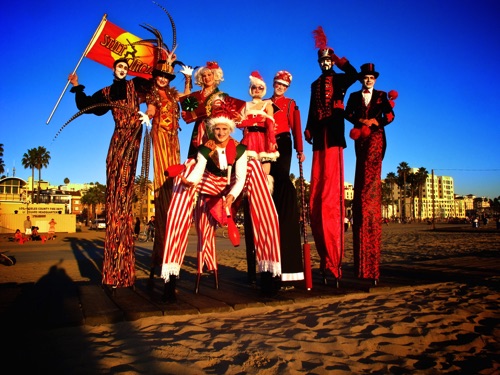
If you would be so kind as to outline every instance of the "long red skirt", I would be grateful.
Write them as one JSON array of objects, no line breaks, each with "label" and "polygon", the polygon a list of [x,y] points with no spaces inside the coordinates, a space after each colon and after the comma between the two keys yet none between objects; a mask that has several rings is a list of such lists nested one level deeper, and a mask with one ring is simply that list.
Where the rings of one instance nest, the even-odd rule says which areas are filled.
[{"label": "long red skirt", "polygon": [[329,269],[338,280],[342,277],[341,267],[341,261],[344,254],[344,219],[345,215],[344,204],[344,174],[343,151],[343,147],[331,147],[324,150],[314,151],[313,156],[311,178],[310,202],[311,228],[317,250],[320,257],[320,268],[325,271]]}]

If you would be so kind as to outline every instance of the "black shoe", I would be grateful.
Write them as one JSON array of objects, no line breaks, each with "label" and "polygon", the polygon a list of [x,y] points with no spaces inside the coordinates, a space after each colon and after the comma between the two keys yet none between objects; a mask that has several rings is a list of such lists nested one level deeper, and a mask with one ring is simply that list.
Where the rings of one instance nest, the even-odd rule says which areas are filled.
[{"label": "black shoe", "polygon": [[278,286],[280,281],[279,278],[275,278],[273,277],[271,272],[262,272],[261,275],[261,294],[265,297],[274,297],[278,294],[279,286]]},{"label": "black shoe", "polygon": [[163,300],[165,302],[175,302],[176,300],[176,276],[174,275],[170,275],[169,281],[165,283],[164,289]]}]

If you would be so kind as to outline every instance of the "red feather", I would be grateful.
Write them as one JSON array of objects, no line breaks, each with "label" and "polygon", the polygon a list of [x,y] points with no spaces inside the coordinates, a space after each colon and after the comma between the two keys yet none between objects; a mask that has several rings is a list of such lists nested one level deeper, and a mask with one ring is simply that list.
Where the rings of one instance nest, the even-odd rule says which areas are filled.
[{"label": "red feather", "polygon": [[320,26],[319,25],[317,29],[313,31],[313,35],[315,40],[315,47],[319,49],[322,49],[327,48],[327,38],[322,27]]}]

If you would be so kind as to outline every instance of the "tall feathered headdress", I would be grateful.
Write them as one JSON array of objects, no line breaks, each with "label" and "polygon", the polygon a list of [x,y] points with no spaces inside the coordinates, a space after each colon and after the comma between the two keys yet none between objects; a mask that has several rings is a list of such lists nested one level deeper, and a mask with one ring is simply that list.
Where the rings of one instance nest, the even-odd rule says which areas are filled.
[{"label": "tall feathered headdress", "polygon": [[145,39],[136,43],[141,44],[153,44],[155,47],[155,67],[153,71],[153,76],[165,76],[171,80],[175,79],[175,75],[173,72],[175,65],[183,65],[182,62],[178,61],[174,50],[177,48],[176,33],[176,28],[174,20],[168,11],[161,5],[153,1],[153,2],[165,12],[169,18],[171,24],[173,35],[171,48],[164,42],[163,37],[160,31],[149,24],[139,25],[154,35],[156,39]]},{"label": "tall feathered headdress", "polygon": [[315,42],[315,48],[318,48],[318,59],[325,58],[332,58],[334,53],[333,49],[327,46],[327,38],[322,27],[323,26],[319,26],[313,31],[313,35]]}]

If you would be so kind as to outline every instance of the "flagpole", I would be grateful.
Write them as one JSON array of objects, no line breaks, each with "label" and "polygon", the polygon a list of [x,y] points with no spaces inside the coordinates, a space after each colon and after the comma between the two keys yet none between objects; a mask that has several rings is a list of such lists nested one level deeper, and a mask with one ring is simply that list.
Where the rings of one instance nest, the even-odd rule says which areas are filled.
[{"label": "flagpole", "polygon": [[[107,20],[107,14],[104,14],[101,20],[90,41],[84,51],[73,71],[72,74],[75,74],[81,63],[84,58],[95,43]],[[57,108],[70,83],[69,78],[50,115],[46,123],[48,125]]]}]

